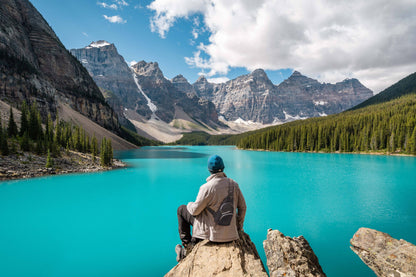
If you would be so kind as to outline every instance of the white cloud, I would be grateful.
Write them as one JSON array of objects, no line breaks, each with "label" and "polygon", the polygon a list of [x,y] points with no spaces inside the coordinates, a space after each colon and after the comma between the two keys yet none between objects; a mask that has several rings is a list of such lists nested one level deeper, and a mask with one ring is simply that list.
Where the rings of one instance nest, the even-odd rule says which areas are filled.
[{"label": "white cloud", "polygon": [[118,6],[115,4],[109,4],[102,2],[98,2],[97,4],[104,8],[106,8],[116,10],[118,9]]},{"label": "white cloud", "polygon": [[122,0],[114,0],[114,3],[115,1],[118,5],[125,6],[129,6],[129,5],[126,1]]},{"label": "white cloud", "polygon": [[136,64],[138,62],[134,60],[130,61],[128,64],[130,67]]},{"label": "white cloud", "polygon": [[82,32],[82,34],[86,37],[90,36],[85,32]]},{"label": "white cloud", "polygon": [[[164,38],[178,18],[189,18],[194,15],[202,14],[204,28],[210,32],[209,43],[198,46],[193,56],[185,59],[188,64],[209,71],[208,76],[227,73],[230,67],[245,67],[250,70],[258,68],[273,70],[284,68],[293,68],[311,77],[327,82],[339,81],[348,77],[358,78],[364,84],[377,92],[401,78],[415,71],[416,67],[416,16],[416,0],[342,0],[338,1],[318,0],[314,1],[304,0],[236,0],[231,2],[222,0],[155,0],[147,7],[155,12],[154,16],[151,20],[151,29]],[[193,34],[194,39],[198,38],[196,30]],[[200,27],[193,23],[195,30]]]},{"label": "white cloud", "polygon": [[114,23],[123,24],[125,23],[128,22],[121,17],[117,15],[113,16],[111,16],[103,15],[104,18],[111,23]]},{"label": "white cloud", "polygon": [[208,78],[207,80],[208,82],[217,84],[224,83],[230,80],[229,78],[225,77],[217,77],[215,78]]},{"label": "white cloud", "polygon": [[117,10],[122,7],[125,6],[129,6],[129,5],[126,1],[122,0],[113,0],[114,3],[113,4],[109,4],[104,2],[97,2],[97,5],[101,6],[101,7],[110,9]]},{"label": "white cloud", "polygon": [[155,11],[155,15],[151,20],[151,28],[152,32],[158,32],[161,37],[164,38],[166,34],[173,25],[176,19],[180,17],[186,17],[191,14],[198,12],[203,12],[209,2],[205,0],[156,0],[151,3],[148,8]]}]

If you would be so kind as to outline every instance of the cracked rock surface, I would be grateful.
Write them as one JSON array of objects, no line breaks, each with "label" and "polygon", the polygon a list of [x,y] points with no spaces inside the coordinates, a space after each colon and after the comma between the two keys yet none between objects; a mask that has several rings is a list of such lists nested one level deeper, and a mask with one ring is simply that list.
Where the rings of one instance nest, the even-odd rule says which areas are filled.
[{"label": "cracked rock surface", "polygon": [[379,277],[412,277],[416,276],[416,246],[404,240],[398,240],[393,238],[388,234],[371,229],[365,228],[360,228],[354,235],[350,242],[351,244],[351,248],[375,273]]}]

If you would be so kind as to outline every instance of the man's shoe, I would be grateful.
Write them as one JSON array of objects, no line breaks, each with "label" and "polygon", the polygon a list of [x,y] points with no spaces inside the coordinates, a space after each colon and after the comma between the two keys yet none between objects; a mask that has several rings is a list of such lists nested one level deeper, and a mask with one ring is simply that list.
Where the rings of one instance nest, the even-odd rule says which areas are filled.
[{"label": "man's shoe", "polygon": [[182,247],[183,246],[179,244],[175,246],[175,251],[177,255],[176,259],[178,263],[179,262],[184,258],[185,258],[186,252],[184,248]]}]

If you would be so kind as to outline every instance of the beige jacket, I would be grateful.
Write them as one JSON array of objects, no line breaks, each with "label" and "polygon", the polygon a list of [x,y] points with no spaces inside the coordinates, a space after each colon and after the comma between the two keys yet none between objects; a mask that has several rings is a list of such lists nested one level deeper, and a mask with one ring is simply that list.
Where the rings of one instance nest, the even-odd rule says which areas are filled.
[{"label": "beige jacket", "polygon": [[[227,178],[224,172],[219,172],[208,177],[205,184],[201,186],[195,202],[188,203],[187,208],[190,213],[195,217],[192,236],[201,239],[208,239],[214,242],[226,242],[235,240],[239,238],[237,229],[242,229],[243,224],[246,211],[246,203],[237,183],[231,179]],[[213,215],[205,208],[209,206],[212,210],[217,211],[222,202],[228,194],[228,187],[229,181],[234,187],[234,207],[236,210],[229,226],[221,226],[215,224]]]}]

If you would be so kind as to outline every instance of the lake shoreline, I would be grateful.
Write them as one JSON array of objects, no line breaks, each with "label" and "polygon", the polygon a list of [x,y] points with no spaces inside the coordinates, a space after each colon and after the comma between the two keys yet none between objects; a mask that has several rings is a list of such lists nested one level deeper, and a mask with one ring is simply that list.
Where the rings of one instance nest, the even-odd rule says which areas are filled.
[{"label": "lake shoreline", "polygon": [[248,149],[240,148],[236,147],[236,149],[241,150],[253,151],[266,152],[295,153],[301,153],[322,154],[352,154],[367,155],[386,156],[407,157],[416,157],[416,155],[400,153],[382,152],[342,152],[338,151],[334,152],[326,152],[322,151],[318,152],[310,151],[277,151],[262,149]]},{"label": "lake shoreline", "polygon": [[100,158],[96,156],[96,160],[94,163],[91,155],[69,150],[68,152],[63,152],[61,156],[53,159],[53,167],[49,168],[46,168],[46,163],[47,157],[33,154],[34,153],[25,152],[1,157],[0,162],[0,182],[3,181],[32,178],[53,175],[58,175],[74,173],[86,173],[104,171],[123,168],[127,167],[127,164],[117,159],[113,159],[113,165],[108,167],[104,167],[100,165]]}]

